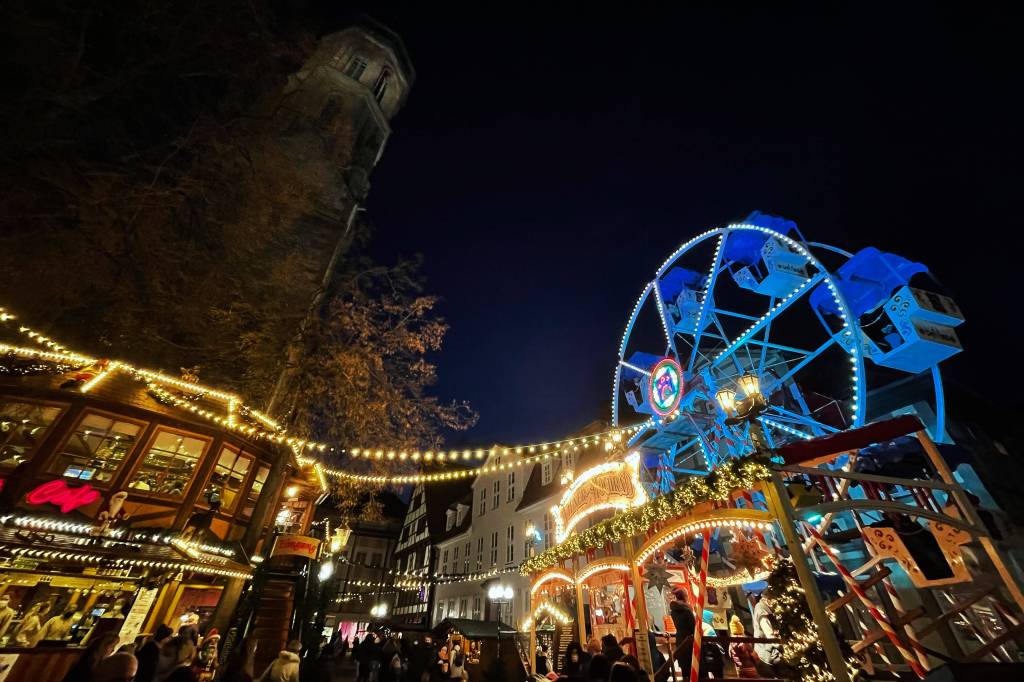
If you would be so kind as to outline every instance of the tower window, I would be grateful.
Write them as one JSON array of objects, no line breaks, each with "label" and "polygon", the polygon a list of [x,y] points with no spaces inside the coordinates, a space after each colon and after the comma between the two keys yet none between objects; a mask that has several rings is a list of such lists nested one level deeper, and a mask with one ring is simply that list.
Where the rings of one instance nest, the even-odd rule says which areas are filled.
[{"label": "tower window", "polygon": [[356,56],[350,60],[345,70],[346,75],[356,80],[359,80],[365,71],[369,63],[364,58]]},{"label": "tower window", "polygon": [[390,72],[388,68],[383,68],[380,73],[374,85],[373,89],[374,95],[378,102],[382,101],[388,87],[390,78]]}]

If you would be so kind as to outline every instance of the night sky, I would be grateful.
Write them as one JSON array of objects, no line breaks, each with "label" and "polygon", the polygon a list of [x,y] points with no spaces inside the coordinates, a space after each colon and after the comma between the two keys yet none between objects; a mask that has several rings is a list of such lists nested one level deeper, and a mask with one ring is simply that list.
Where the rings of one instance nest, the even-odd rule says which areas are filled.
[{"label": "night sky", "polygon": [[481,414],[478,426],[451,443],[513,442],[564,435],[600,415],[610,390],[617,344],[634,300],[667,254],[698,231],[741,219],[755,209],[795,219],[807,237],[855,251],[870,244],[926,263],[964,310],[968,322],[958,330],[967,351],[946,364],[948,373],[979,391],[1005,391],[1020,328],[1014,295],[1020,252],[1020,141],[1017,60],[1006,19],[995,13],[958,15],[921,3],[894,3],[767,12],[689,3],[686,9],[595,14],[587,4],[563,10],[516,4],[516,11],[484,8],[439,14],[436,3],[418,3],[406,9],[371,7],[370,12],[405,37],[418,78],[373,178],[368,211],[376,229],[372,250],[385,260],[421,252],[430,291],[440,295],[451,332],[439,362],[439,396],[469,400]]}]

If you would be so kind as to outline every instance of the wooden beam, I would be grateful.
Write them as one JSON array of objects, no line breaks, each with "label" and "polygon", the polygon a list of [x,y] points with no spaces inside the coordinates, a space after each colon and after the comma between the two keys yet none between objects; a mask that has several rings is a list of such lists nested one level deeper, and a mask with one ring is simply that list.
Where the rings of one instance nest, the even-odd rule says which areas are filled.
[{"label": "wooden beam", "polygon": [[[866,580],[857,583],[861,588],[866,589],[872,587],[890,575],[891,571],[888,567],[882,566],[876,573]],[[847,591],[846,594],[830,603],[826,606],[826,610],[830,612],[834,612],[850,603],[852,601],[858,597],[851,591]]]},{"label": "wooden beam", "polygon": [[943,625],[980,600],[994,592],[999,587],[996,585],[990,585],[985,589],[968,598],[960,600],[950,606],[949,610],[944,610],[941,616],[934,619],[927,625],[918,631],[918,635],[923,638]]},{"label": "wooden beam", "polygon": [[1008,630],[998,637],[989,642],[979,649],[968,654],[966,658],[967,661],[975,661],[989,655],[997,648],[1011,639],[1015,638],[1018,635],[1024,633],[1024,622]]},{"label": "wooden beam", "polygon": [[[868,632],[864,639],[852,645],[853,650],[858,653],[882,639],[888,636],[882,629],[876,629]],[[905,625],[910,623],[924,616],[925,612],[923,608],[918,607],[905,613],[891,623],[898,632]]]}]

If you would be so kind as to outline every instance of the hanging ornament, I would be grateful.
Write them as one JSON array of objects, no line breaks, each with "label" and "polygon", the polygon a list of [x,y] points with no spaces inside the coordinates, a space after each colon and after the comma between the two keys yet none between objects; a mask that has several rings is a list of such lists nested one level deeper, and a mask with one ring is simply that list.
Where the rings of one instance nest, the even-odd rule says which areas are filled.
[{"label": "hanging ornament", "polygon": [[646,568],[644,572],[644,576],[648,581],[650,586],[656,589],[662,590],[666,590],[670,589],[670,574],[664,565],[655,563]]}]

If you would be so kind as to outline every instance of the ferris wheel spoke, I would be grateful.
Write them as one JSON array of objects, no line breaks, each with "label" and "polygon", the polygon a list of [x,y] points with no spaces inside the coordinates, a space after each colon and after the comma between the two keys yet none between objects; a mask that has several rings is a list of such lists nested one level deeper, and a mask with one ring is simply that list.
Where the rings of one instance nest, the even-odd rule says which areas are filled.
[{"label": "ferris wheel spoke", "polygon": [[692,372],[697,352],[700,346],[704,316],[708,314],[708,310],[713,300],[714,290],[718,276],[722,269],[722,259],[724,251],[724,245],[730,232],[727,227],[718,238],[708,277],[708,281],[704,291],[697,317],[694,335],[693,351],[690,356],[687,366],[687,372]]},{"label": "ferris wheel spoke", "polygon": [[[763,373],[765,366],[769,341],[770,337],[772,319],[770,316],[764,328],[763,338],[763,342],[761,346],[759,363],[758,364],[758,375],[759,379],[763,377]],[[776,300],[774,296],[769,299],[768,311],[775,307]]]},{"label": "ferris wheel spoke", "polygon": [[819,282],[825,277],[824,273],[820,273],[806,280],[783,299],[773,308],[727,346],[713,361],[713,365],[717,366],[734,354],[739,347],[753,337],[767,324],[768,320],[780,314],[799,300]]},{"label": "ferris wheel spoke", "polygon": [[624,367],[629,369],[640,373],[646,376],[650,376],[650,372],[647,370],[638,366],[632,364],[624,360],[619,361],[620,366]]},{"label": "ferris wheel spoke", "polygon": [[782,376],[774,380],[764,388],[765,395],[769,395],[778,387],[782,385],[836,342],[835,338],[831,337],[818,347],[818,348],[807,355]]},{"label": "ferris wheel spoke", "polygon": [[791,421],[796,423],[803,424],[813,429],[820,429],[824,432],[831,433],[837,433],[840,429],[821,422],[811,416],[796,413],[776,405],[771,405],[768,412],[773,414],[780,421]]},{"label": "ferris wheel spoke", "polygon": [[666,337],[667,347],[675,358],[679,357],[676,347],[673,330],[673,324],[670,316],[662,298],[660,283],[656,278],[650,285],[653,290],[655,295],[654,299],[658,310],[658,314],[660,322]]},{"label": "ferris wheel spoke", "polygon": [[795,435],[805,440],[814,438],[814,435],[805,432],[799,429],[786,425],[765,417],[761,417],[760,420],[765,426],[768,426],[777,430],[791,435]]}]

